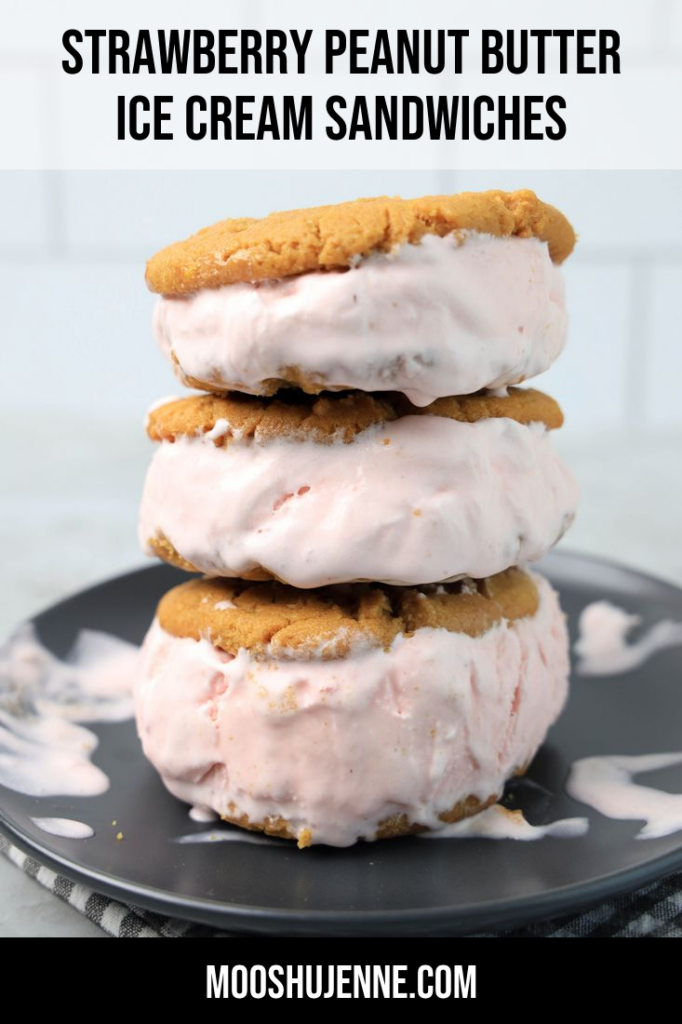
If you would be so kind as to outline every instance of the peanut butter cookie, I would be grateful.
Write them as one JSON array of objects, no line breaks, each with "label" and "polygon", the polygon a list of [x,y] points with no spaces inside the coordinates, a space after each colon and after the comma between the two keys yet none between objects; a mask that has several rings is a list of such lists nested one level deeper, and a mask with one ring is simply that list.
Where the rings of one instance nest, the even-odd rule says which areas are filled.
[{"label": "peanut butter cookie", "polygon": [[568,220],[555,208],[543,202],[529,189],[513,192],[493,191],[405,199],[397,197],[368,198],[327,206],[272,213],[261,219],[240,218],[223,220],[161,250],[147,263],[146,280],[150,290],[167,295],[178,295],[234,283],[278,279],[309,272],[349,267],[354,260],[408,243],[416,245],[425,234],[446,235],[453,232],[471,230],[500,237],[536,237],[547,243],[554,263],[563,263],[575,245],[575,234]]}]

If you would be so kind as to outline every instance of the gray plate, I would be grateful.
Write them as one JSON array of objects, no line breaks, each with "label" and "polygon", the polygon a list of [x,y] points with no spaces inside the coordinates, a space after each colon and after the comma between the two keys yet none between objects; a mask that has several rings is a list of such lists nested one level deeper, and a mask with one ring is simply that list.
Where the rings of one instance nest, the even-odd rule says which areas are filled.
[{"label": "gray plate", "polygon": [[[166,914],[249,933],[330,935],[335,934],[450,934],[514,925],[575,910],[682,868],[682,833],[655,840],[635,840],[638,823],[611,821],[571,800],[562,789],[571,761],[592,754],[636,754],[679,750],[682,746],[682,647],[658,653],[638,671],[619,677],[575,680],[567,708],[531,767],[527,780],[510,784],[505,798],[508,806],[521,806],[533,824],[581,814],[590,817],[590,832],[582,838],[548,838],[534,843],[482,840],[425,841],[409,838],[339,850],[319,847],[301,852],[283,840],[269,846],[226,843],[179,846],[172,838],[208,827],[190,822],[186,807],[169,795],[143,756],[132,723],[93,726],[101,741],[94,759],[112,779],[110,792],[96,798],[31,798],[0,788],[0,827],[16,844],[56,870],[99,891]],[[187,576],[163,565],[116,578],[79,594],[40,614],[35,621],[41,638],[57,655],[64,655],[81,627],[101,629],[139,643],[161,594]],[[664,617],[682,619],[682,590],[613,564],[568,553],[548,557],[541,568],[559,589],[573,632],[579,611],[590,601],[605,598],[641,615],[645,626]],[[75,818],[91,824],[95,837],[78,841],[48,836],[32,825],[31,816]],[[676,792],[682,791],[682,767],[648,774],[647,783]],[[119,827],[126,839],[115,841]]]}]

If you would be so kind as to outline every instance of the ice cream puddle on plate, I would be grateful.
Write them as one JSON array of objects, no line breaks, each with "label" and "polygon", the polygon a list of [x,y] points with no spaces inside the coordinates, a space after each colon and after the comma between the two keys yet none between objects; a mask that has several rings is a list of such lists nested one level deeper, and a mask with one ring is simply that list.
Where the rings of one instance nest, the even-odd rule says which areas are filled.
[{"label": "ice cream puddle on plate", "polygon": [[567,837],[575,837],[585,835],[589,828],[588,819],[583,817],[558,820],[544,825],[531,825],[520,810],[510,810],[499,804],[495,804],[478,814],[448,825],[435,832],[421,833],[419,838],[432,839],[478,838],[534,841],[548,836]]},{"label": "ice cream puddle on plate", "polygon": [[616,756],[590,757],[574,762],[566,786],[567,792],[575,799],[590,806],[609,818],[620,820],[642,820],[647,823],[634,838],[641,839],[659,838],[682,830],[682,794],[670,793],[637,784],[633,780],[634,775],[662,769],[682,764],[682,752],[636,756]]},{"label": "ice cream puddle on plate", "polygon": [[136,646],[106,633],[87,630],[80,632],[66,659],[62,661],[45,648],[39,640],[32,625],[26,624],[18,629],[0,650],[0,785],[30,796],[92,796],[107,792],[110,778],[90,760],[98,744],[97,736],[79,722],[119,722],[133,717],[132,684],[139,652]]},{"label": "ice cream puddle on plate", "polygon": [[[107,633],[83,630],[65,660],[58,659],[41,644],[31,624],[21,627],[0,651],[0,785],[31,796],[94,796],[109,789],[109,778],[90,760],[98,744],[96,736],[79,722],[119,722],[132,717],[131,689],[139,648]],[[638,756],[588,757],[573,763],[566,788],[571,797],[614,819],[646,821],[636,838],[656,838],[682,830],[682,796],[634,783],[633,775],[682,764],[682,752]],[[581,640],[588,639],[581,653],[600,666],[617,664],[619,672],[635,666],[656,650],[680,642],[681,624],[663,622],[655,626],[634,645],[623,645],[623,639],[637,618],[601,601],[586,608],[581,619]],[[479,814],[431,833],[422,833],[422,838],[484,838],[532,841],[547,836],[570,837],[584,835],[589,827],[586,818],[570,818],[539,825],[530,825],[521,812],[496,804]],[[283,841],[225,826],[174,838],[183,845],[232,842],[282,846]],[[86,838],[95,834],[88,824],[70,819],[36,816],[30,820],[46,833],[69,838]],[[595,621],[608,624],[610,630],[597,630],[608,641],[597,644],[584,629]],[[195,807],[188,812],[193,821],[206,823],[215,819],[202,808]]]},{"label": "ice cream puddle on plate", "polygon": [[39,829],[48,834],[64,838],[79,839],[89,838],[95,835],[94,830],[87,824],[76,820],[63,818],[49,817],[34,817],[30,819]]},{"label": "ice cream puddle on plate", "polygon": [[682,623],[662,620],[651,627],[636,641],[628,642],[627,636],[641,621],[640,616],[631,614],[606,601],[598,601],[586,606],[581,613],[578,626],[579,636],[573,648],[579,657],[577,668],[578,674],[591,676],[617,674],[630,671],[638,667],[657,651],[682,644]]},{"label": "ice cream puddle on plate", "polygon": [[191,833],[174,838],[174,842],[183,845],[195,845],[207,843],[215,843],[236,842],[257,845],[282,846],[291,846],[287,841],[269,837],[265,835],[236,828],[227,828],[219,830]]}]

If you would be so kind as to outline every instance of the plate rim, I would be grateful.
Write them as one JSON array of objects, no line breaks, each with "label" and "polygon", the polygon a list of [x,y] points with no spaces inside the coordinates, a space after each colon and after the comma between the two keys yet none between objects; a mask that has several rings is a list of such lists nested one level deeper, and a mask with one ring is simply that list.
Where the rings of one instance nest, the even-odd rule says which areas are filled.
[{"label": "plate rim", "polygon": [[45,849],[40,842],[9,823],[0,809],[0,832],[13,844],[29,856],[37,855],[43,864],[73,880],[126,904],[133,896],[133,903],[147,909],[182,919],[228,930],[230,923],[240,932],[281,933],[284,926],[296,926],[297,935],[323,932],[336,935],[335,928],[357,925],[368,931],[371,925],[390,927],[413,925],[439,927],[454,934],[467,930],[466,926],[476,922],[476,931],[492,928],[507,928],[579,912],[598,903],[634,890],[650,882],[662,880],[682,868],[682,846],[641,865],[622,869],[617,872],[533,895],[473,904],[464,908],[452,905],[408,910],[289,910],[223,902],[200,897],[188,897],[144,884],[124,881],[113,875],[93,869],[81,869],[57,853]]}]

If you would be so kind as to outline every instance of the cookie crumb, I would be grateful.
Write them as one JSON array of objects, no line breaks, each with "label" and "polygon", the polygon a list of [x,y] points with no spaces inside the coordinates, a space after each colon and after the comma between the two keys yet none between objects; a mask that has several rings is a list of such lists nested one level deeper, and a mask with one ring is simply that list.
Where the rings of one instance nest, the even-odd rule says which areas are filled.
[{"label": "cookie crumb", "polygon": [[299,849],[310,847],[312,840],[312,831],[309,829],[304,829],[299,833],[297,845]]}]

